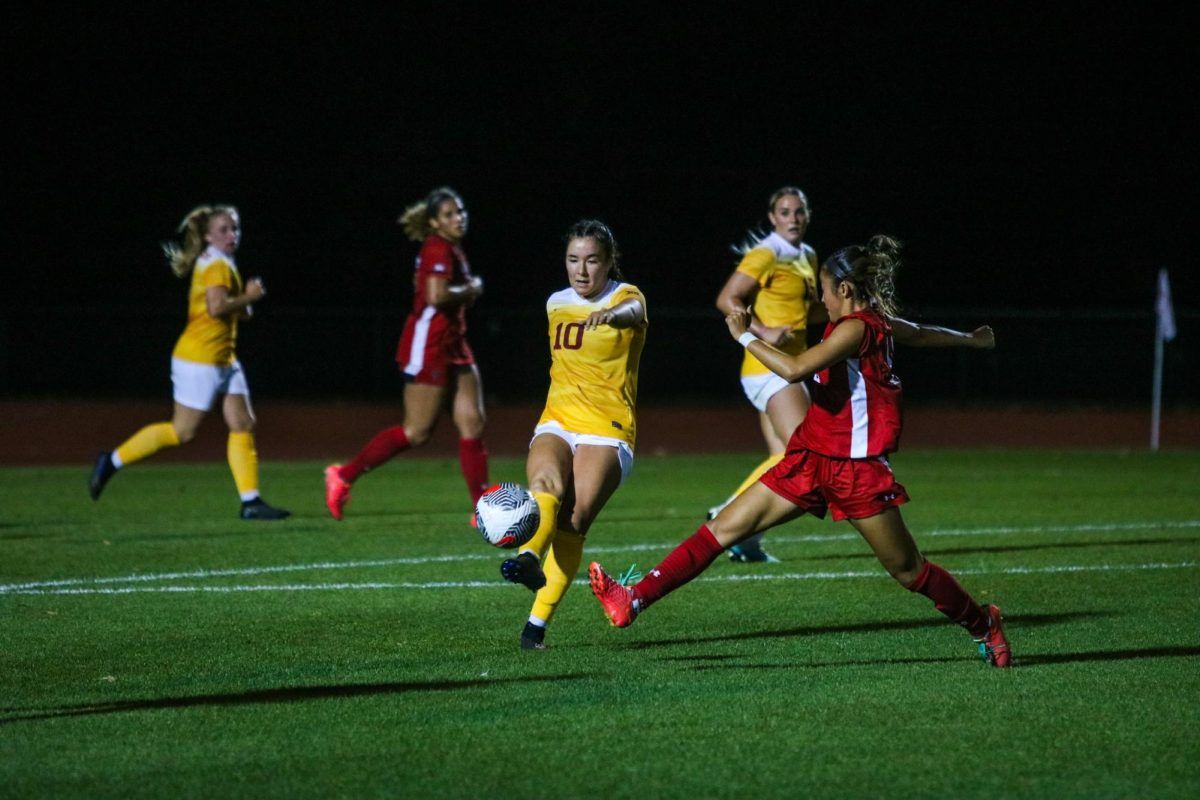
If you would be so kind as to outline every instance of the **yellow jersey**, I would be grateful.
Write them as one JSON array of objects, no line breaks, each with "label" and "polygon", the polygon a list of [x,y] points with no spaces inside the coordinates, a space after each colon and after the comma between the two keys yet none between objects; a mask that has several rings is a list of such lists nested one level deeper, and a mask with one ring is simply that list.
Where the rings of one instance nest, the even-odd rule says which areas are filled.
[{"label": "yellow jersey", "polygon": [[[796,332],[791,341],[781,349],[793,356],[802,353],[807,347],[806,333],[809,307],[817,298],[817,258],[814,249],[802,242],[799,247],[793,246],[777,233],[772,232],[746,252],[736,270],[751,277],[758,283],[759,289],[752,303],[754,316],[768,327],[787,326]],[[746,350],[744,355],[741,372],[742,378],[769,373],[769,369]]]},{"label": "yellow jersey", "polygon": [[595,300],[587,300],[570,287],[552,294],[547,302],[551,356],[550,386],[545,407],[538,424],[554,421],[570,432],[610,437],[626,442],[632,449],[636,436],[635,407],[639,364],[648,325],[648,315],[638,325],[628,328],[615,328],[605,324],[586,331],[583,324],[592,312],[610,308],[630,299],[638,299],[646,312],[646,299],[637,287],[611,279],[609,284]]},{"label": "yellow jersey", "polygon": [[210,246],[199,257],[192,272],[188,298],[188,323],[177,342],[172,356],[196,363],[227,366],[235,362],[235,345],[237,329],[237,313],[224,318],[214,318],[208,314],[206,295],[208,287],[225,286],[232,297],[242,293],[242,281],[232,257]]}]

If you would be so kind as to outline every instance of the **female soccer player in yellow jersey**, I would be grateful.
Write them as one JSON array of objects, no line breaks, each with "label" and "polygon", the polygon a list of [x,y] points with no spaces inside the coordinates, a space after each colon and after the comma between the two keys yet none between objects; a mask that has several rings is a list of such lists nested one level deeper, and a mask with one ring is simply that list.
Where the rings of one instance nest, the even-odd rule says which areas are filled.
[{"label": "female soccer player in yellow jersey", "polygon": [[222,412],[229,429],[227,456],[241,500],[240,518],[247,520],[275,520],[287,518],[291,512],[268,505],[259,495],[257,454],[253,434],[255,419],[250,402],[247,381],[234,352],[238,320],[251,317],[252,305],[267,294],[260,278],[254,277],[243,283],[233,257],[240,243],[239,212],[232,206],[201,206],[192,210],[180,225],[184,245],[167,244],[163,247],[171,268],[181,279],[190,276],[187,325],[173,350],[171,371],[174,399],[173,420],[146,425],[113,451],[100,453],[89,479],[89,494],[96,501],[109,480],[120,468],[144,459],[165,448],[190,442],[219,395],[223,395]]},{"label": "female soccer player in yellow jersey", "polygon": [[[744,256],[719,293],[715,305],[724,314],[751,309],[750,330],[761,339],[795,357],[807,348],[806,326],[827,321],[824,310],[817,300],[817,259],[814,249],[802,242],[812,213],[805,193],[792,185],[775,191],[768,200],[768,218],[773,231],[762,238],[755,237],[739,251]],[[759,413],[760,425],[770,456],[757,466],[725,502],[711,510],[712,515],[752,484],[782,457],[787,440],[806,414],[810,401],[808,391],[802,383],[790,384],[773,373],[747,350],[741,365],[741,382],[746,396]],[[759,535],[730,548],[730,557],[736,561],[763,561],[774,560],[762,550]]]},{"label": "female soccer player in yellow jersey", "polygon": [[569,587],[581,563],[583,541],[594,519],[632,469],[636,434],[635,406],[639,363],[648,324],[646,301],[639,288],[622,281],[617,244],[608,226],[594,219],[575,223],[567,232],[565,261],[569,287],[551,295],[547,301],[548,329],[551,359],[550,386],[544,410],[535,428],[526,465],[528,483],[540,511],[539,528],[515,557],[502,562],[501,573],[506,580],[524,585],[537,594],[521,637],[522,649],[543,649],[546,626]]}]

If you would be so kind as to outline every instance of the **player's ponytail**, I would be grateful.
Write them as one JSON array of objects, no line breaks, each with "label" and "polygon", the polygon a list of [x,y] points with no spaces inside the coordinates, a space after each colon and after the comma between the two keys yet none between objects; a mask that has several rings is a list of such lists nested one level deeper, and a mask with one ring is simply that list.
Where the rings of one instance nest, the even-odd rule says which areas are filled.
[{"label": "player's ponytail", "polygon": [[184,236],[182,246],[174,242],[164,242],[161,246],[169,266],[176,276],[182,278],[187,277],[194,268],[196,262],[207,246],[204,239],[210,220],[217,215],[226,215],[236,218],[238,213],[235,207],[222,205],[216,206],[197,206],[188,213],[178,227],[178,232]]},{"label": "player's ponytail", "polygon": [[442,186],[431,191],[424,199],[407,207],[397,220],[402,227],[407,238],[413,241],[422,241],[433,232],[432,220],[436,217],[441,206],[446,200],[454,200],[461,206],[463,202],[460,195],[450,187]]},{"label": "player's ponytail", "polygon": [[601,221],[593,219],[585,219],[577,222],[570,227],[564,237],[564,244],[568,244],[574,239],[590,238],[596,241],[603,254],[603,259],[609,266],[609,277],[623,282],[624,278],[620,268],[620,252],[614,236],[610,228]]},{"label": "player's ponytail", "polygon": [[866,245],[854,245],[840,249],[828,258],[822,267],[837,284],[843,281],[851,283],[857,300],[868,303],[885,316],[895,316],[900,312],[895,290],[895,274],[901,263],[900,258],[901,242],[887,235],[874,235]]}]

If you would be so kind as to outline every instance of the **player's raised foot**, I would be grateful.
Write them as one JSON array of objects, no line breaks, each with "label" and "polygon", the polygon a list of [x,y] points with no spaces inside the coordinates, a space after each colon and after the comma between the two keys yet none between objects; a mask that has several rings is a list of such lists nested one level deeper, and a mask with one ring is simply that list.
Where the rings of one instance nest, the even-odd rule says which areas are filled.
[{"label": "player's raised foot", "polygon": [[340,477],[340,464],[331,464],[324,469],[325,491],[325,499],[326,505],[332,517],[337,520],[343,520],[344,510],[350,499],[350,484]]},{"label": "player's raised foot", "polygon": [[528,552],[524,552],[519,554],[514,558],[504,560],[500,566],[501,575],[507,581],[525,586],[535,593],[546,584],[546,579],[536,556]]},{"label": "player's raised foot", "polygon": [[999,668],[1006,668],[1011,666],[1011,651],[1004,631],[1002,613],[998,606],[991,604],[986,609],[989,619],[988,631],[982,639],[978,641],[978,648],[981,658],[990,665]]},{"label": "player's raised foot", "polygon": [[609,574],[596,562],[591,562],[588,569],[590,588],[599,601],[606,616],[612,625],[623,628],[628,626],[634,621],[638,612],[634,605],[632,589],[623,585]]},{"label": "player's raised foot", "polygon": [[240,515],[241,520],[264,521],[272,521],[285,519],[292,515],[290,511],[271,506],[259,497],[241,504]]},{"label": "player's raised foot", "polygon": [[737,563],[779,563],[779,559],[766,552],[758,543],[743,543],[729,547],[727,552],[731,561]]},{"label": "player's raised foot", "polygon": [[520,639],[520,646],[522,650],[545,650],[546,648],[544,641],[546,629],[544,626],[538,626],[531,622],[527,622],[522,632]]},{"label": "player's raised foot", "polygon": [[88,482],[89,495],[94,501],[98,499],[106,484],[118,470],[113,466],[111,458],[112,454],[107,450],[98,455]]}]

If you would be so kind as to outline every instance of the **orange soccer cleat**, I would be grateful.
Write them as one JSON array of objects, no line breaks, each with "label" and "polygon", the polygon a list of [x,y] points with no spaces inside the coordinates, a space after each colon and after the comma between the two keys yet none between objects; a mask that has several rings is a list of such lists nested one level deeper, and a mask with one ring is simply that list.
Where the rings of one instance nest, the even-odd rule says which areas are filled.
[{"label": "orange soccer cleat", "polygon": [[1004,631],[1002,614],[998,606],[993,604],[986,607],[989,618],[989,628],[984,637],[978,641],[979,654],[984,661],[990,665],[999,668],[1006,668],[1011,666],[1011,651]]},{"label": "orange soccer cleat", "polygon": [[629,626],[637,616],[637,610],[634,606],[632,589],[623,585],[611,576],[596,562],[591,562],[588,570],[590,586],[593,593],[600,602],[605,614],[612,625],[623,628]]},{"label": "orange soccer cleat", "polygon": [[339,470],[341,465],[333,464],[326,467],[324,471],[325,489],[325,502],[332,517],[337,520],[343,520],[344,510],[350,499],[350,484],[343,480],[340,476]]}]

